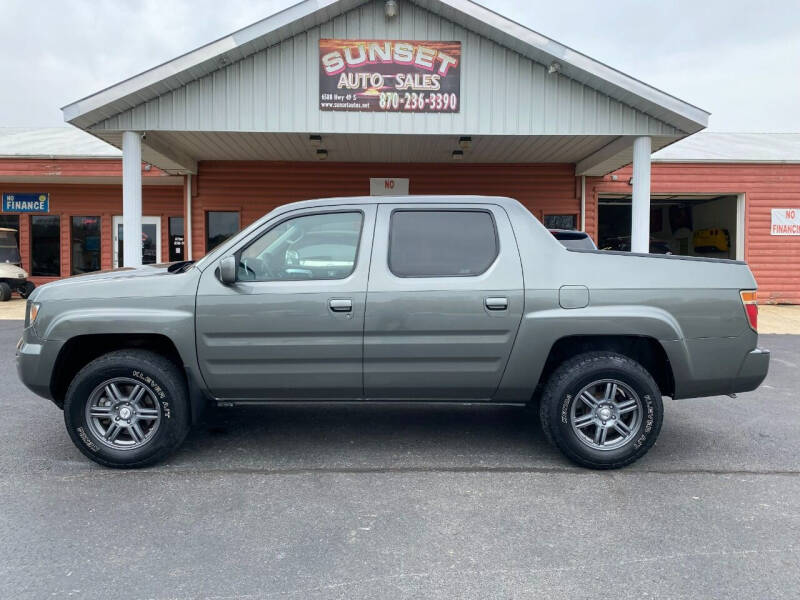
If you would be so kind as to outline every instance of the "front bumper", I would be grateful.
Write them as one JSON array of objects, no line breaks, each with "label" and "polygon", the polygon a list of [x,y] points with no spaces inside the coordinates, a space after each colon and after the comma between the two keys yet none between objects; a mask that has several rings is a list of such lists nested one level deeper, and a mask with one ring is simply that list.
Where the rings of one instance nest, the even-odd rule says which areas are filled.
[{"label": "front bumper", "polygon": [[49,341],[42,343],[26,340],[25,334],[16,347],[16,364],[18,376],[24,385],[37,395],[53,400],[50,384],[51,375],[55,362],[63,343],[58,341]]},{"label": "front bumper", "polygon": [[756,348],[747,354],[733,383],[733,393],[746,392],[752,391],[759,387],[766,377],[768,373],[770,356],[770,351],[762,348]]}]

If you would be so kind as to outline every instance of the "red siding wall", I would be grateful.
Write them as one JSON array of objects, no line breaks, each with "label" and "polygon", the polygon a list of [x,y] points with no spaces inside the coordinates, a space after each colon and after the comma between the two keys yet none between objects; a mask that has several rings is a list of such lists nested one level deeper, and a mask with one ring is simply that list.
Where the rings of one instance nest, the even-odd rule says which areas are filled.
[{"label": "red siding wall", "polygon": [[[332,196],[369,195],[369,177],[409,178],[411,194],[477,194],[510,196],[521,201],[539,218],[548,213],[580,215],[580,185],[572,164],[479,165],[469,164],[282,163],[252,161],[248,162],[202,162],[193,183],[194,197],[192,207],[194,259],[205,254],[205,212],[211,210],[239,210],[242,228],[280,204],[303,199]],[[745,257],[757,278],[761,301],[800,303],[800,236],[770,236],[771,208],[800,208],[800,165],[752,164],[652,164],[652,194],[691,193],[746,194]],[[121,185],[45,183],[37,184],[0,182],[0,192],[50,192],[51,214],[61,215],[62,277],[70,274],[70,216],[102,216],[101,262],[104,269],[112,266],[112,216],[121,214]],[[52,176],[55,182],[64,177],[121,177],[120,160],[55,160],[3,159],[0,163],[0,174],[3,178],[41,176]],[[143,189],[143,214],[162,217],[162,260],[167,260],[168,216],[183,216],[183,187],[146,185]],[[630,166],[613,173],[619,177],[587,178],[586,230],[597,237],[597,199],[600,194],[629,194]],[[20,248],[24,268],[30,269],[29,216],[20,214]],[[148,179],[165,175],[156,168],[142,173]]]},{"label": "red siding wall", "polygon": [[[3,178],[24,177],[108,177],[120,178],[122,174],[121,159],[42,159],[20,158],[0,158],[0,174]],[[143,164],[142,177],[147,179],[167,176],[167,174],[156,167],[152,166],[146,171]]]},{"label": "red siding wall", "polygon": [[[770,236],[771,208],[800,208],[800,164],[758,164],[654,163],[652,167],[651,194],[698,193],[729,194],[745,194],[745,259],[751,267],[759,286],[759,300],[769,302],[800,303],[800,236]],[[631,193],[631,188],[627,183],[632,173],[631,167],[627,167],[605,177],[587,179],[587,231],[596,238],[597,230],[597,199],[600,194]],[[612,181],[611,175],[618,175],[618,181]]]},{"label": "red siding wall", "polygon": [[[60,215],[61,243],[61,276],[70,276],[70,236],[71,216],[101,216],[101,267],[109,270],[112,266],[112,222],[113,216],[122,214],[122,191],[120,185],[70,184],[25,184],[0,182],[0,193],[47,192],[50,198],[50,215]],[[168,216],[183,216],[183,186],[143,186],[143,214],[150,216],[161,216],[162,260],[167,260],[168,236]],[[23,269],[30,271],[30,214],[19,214],[20,228],[19,233],[20,251]],[[54,278],[32,277],[32,281],[38,285]]]},{"label": "red siding wall", "polygon": [[530,164],[508,165],[468,164],[414,164],[257,162],[201,162],[194,183],[196,195],[192,205],[193,253],[195,259],[205,254],[205,212],[212,210],[240,211],[241,227],[246,226],[278,205],[294,201],[324,197],[369,195],[369,178],[374,177],[410,178],[410,194],[472,194],[509,196],[522,202],[539,218],[548,213],[578,214],[580,209],[579,189],[572,164]]}]

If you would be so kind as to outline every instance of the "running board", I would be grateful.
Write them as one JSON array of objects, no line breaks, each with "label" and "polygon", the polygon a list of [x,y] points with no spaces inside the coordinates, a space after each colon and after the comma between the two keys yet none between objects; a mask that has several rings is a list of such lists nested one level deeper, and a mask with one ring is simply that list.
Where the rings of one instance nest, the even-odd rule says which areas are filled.
[{"label": "running board", "polygon": [[335,405],[350,406],[405,406],[410,407],[417,406],[505,406],[522,407],[526,406],[527,402],[495,402],[488,400],[469,400],[463,401],[441,400],[399,400],[393,399],[371,400],[307,400],[303,399],[293,400],[284,400],[243,399],[239,400],[218,400],[215,405],[219,408],[229,408],[243,406],[331,406]]}]

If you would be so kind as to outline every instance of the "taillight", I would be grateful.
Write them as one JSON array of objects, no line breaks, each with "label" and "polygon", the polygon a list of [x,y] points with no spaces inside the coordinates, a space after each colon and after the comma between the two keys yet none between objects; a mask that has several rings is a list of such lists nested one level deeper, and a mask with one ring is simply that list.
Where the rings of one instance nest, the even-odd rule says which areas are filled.
[{"label": "taillight", "polygon": [[757,332],[758,311],[758,307],[756,299],[756,291],[752,290],[740,292],[741,299],[747,316],[750,327]]}]

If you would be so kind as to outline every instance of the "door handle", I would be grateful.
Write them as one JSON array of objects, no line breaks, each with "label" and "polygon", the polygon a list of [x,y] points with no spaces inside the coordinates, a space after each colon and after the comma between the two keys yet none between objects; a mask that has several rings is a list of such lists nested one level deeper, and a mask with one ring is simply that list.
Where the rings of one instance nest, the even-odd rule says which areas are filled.
[{"label": "door handle", "polygon": [[506,310],[508,307],[508,299],[505,297],[486,297],[485,300],[485,307],[489,310],[495,311]]},{"label": "door handle", "polygon": [[352,312],[352,299],[329,299],[329,305],[330,309],[334,312]]}]

